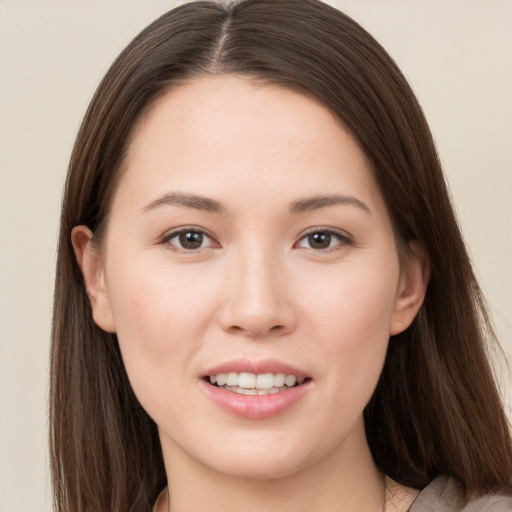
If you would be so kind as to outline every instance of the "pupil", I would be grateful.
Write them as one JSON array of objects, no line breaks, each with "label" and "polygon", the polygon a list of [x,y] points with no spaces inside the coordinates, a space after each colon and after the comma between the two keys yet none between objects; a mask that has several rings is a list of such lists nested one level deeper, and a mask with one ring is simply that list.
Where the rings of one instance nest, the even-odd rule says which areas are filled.
[{"label": "pupil", "polygon": [[318,232],[309,235],[308,240],[311,247],[317,249],[325,249],[329,247],[331,242],[331,234],[324,232]]},{"label": "pupil", "polygon": [[203,241],[203,237],[202,233],[196,232],[188,232],[184,233],[181,233],[179,237],[180,243],[183,248],[190,249],[196,249],[201,247]]}]

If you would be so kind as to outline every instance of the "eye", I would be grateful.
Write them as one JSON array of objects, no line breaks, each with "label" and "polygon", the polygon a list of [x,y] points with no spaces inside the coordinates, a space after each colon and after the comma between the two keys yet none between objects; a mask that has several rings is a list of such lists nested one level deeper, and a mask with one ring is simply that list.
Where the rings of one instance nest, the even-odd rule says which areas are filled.
[{"label": "eye", "polygon": [[351,243],[351,239],[346,234],[330,229],[315,229],[317,230],[311,231],[301,238],[296,245],[297,247],[311,249],[319,251],[324,251],[335,248],[341,245],[347,245]]},{"label": "eye", "polygon": [[180,251],[194,251],[205,248],[212,247],[219,247],[219,244],[215,241],[203,231],[200,230],[187,228],[188,229],[182,229],[178,231],[174,231],[163,238],[163,242],[171,245],[173,249]]}]

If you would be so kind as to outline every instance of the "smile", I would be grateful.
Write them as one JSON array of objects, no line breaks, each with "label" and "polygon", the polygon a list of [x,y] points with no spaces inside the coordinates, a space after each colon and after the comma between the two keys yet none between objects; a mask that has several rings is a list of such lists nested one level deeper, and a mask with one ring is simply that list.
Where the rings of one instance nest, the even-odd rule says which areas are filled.
[{"label": "smile", "polygon": [[260,396],[278,393],[302,384],[306,379],[292,374],[278,373],[266,373],[258,374],[246,372],[236,373],[238,372],[231,372],[227,373],[219,373],[208,377],[211,384],[217,387],[236,393],[245,395]]},{"label": "smile", "polygon": [[296,407],[310,393],[314,386],[313,378],[302,370],[280,361],[270,359],[266,360],[254,361],[243,358],[223,363],[207,370],[202,375],[200,381],[201,387],[213,404],[231,415],[250,420],[260,420],[269,419],[283,414],[287,411]]}]

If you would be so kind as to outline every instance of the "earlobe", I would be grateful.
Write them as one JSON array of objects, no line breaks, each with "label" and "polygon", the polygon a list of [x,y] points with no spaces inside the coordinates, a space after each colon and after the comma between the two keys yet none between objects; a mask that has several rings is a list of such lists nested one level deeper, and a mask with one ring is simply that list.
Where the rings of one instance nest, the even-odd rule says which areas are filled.
[{"label": "earlobe", "polygon": [[419,310],[424,300],[430,277],[430,264],[424,248],[418,242],[411,242],[409,245],[410,254],[403,266],[397,293],[390,331],[391,335],[399,334],[409,327]]},{"label": "earlobe", "polygon": [[74,250],[76,259],[84,277],[85,286],[91,303],[94,321],[99,327],[108,332],[115,332],[115,325],[105,280],[103,265],[97,250],[93,246],[91,230],[86,226],[81,225],[73,228],[71,235],[71,240]]}]

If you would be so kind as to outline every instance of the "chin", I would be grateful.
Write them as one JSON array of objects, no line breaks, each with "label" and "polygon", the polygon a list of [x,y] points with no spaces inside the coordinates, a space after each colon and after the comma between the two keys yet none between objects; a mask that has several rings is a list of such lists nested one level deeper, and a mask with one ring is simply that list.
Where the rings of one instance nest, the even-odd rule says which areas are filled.
[{"label": "chin", "polygon": [[262,481],[280,480],[295,475],[310,465],[311,461],[302,459],[299,455],[294,453],[292,457],[274,456],[269,456],[268,452],[264,453],[245,455],[243,451],[238,454],[231,456],[228,454],[224,460],[212,462],[210,467],[218,473],[232,478],[256,481]]},{"label": "chin", "polygon": [[318,461],[328,456],[333,450],[336,444],[336,440],[311,436],[295,427],[295,432],[262,432],[248,436],[234,434],[223,440],[216,439],[210,441],[205,448],[198,453],[199,443],[195,447],[195,459],[203,466],[221,475],[232,478],[259,481],[266,481],[283,479],[297,474],[312,466]]}]

